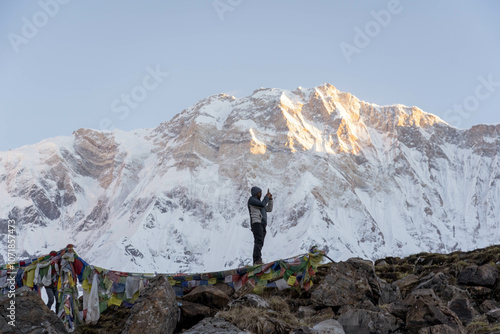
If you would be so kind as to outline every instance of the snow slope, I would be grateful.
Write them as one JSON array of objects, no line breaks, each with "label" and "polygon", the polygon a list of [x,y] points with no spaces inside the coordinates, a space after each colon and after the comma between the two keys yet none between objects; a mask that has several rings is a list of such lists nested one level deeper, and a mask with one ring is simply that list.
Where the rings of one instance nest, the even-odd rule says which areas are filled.
[{"label": "snow slope", "polygon": [[331,258],[399,256],[420,251],[444,252],[472,249],[498,243],[500,235],[500,174],[499,155],[500,125],[479,125],[467,130],[455,129],[436,117],[417,108],[399,105],[381,106],[365,102],[326,83],[315,88],[290,91],[278,89],[259,89],[249,97],[237,98],[221,94],[208,97],[153,129],[108,132],[80,129],[71,136],[48,139],[36,144],[0,153],[0,222],[3,257],[6,252],[7,219],[14,219],[18,228],[17,251],[20,258],[42,254],[74,242],[79,254],[94,264],[116,270],[150,272],[198,272],[220,270],[250,263],[253,242],[246,203],[251,185],[269,188],[275,197],[274,211],[269,215],[268,233],[263,251],[265,261],[301,254],[314,243],[324,247]]}]

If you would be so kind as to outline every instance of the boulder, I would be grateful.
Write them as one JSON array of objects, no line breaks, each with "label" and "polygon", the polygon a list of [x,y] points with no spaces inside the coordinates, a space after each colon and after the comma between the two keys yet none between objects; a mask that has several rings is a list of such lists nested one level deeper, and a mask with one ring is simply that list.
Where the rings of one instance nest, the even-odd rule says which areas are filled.
[{"label": "boulder", "polygon": [[396,302],[402,299],[401,293],[398,285],[397,285],[393,283],[391,284],[383,284],[381,288],[381,294],[379,302],[381,304],[388,304]]},{"label": "boulder", "polygon": [[196,325],[190,329],[184,332],[184,334],[250,334],[250,332],[241,330],[237,327],[229,322],[223,319],[219,318],[215,318],[209,317],[211,318],[206,318]]},{"label": "boulder", "polygon": [[355,307],[352,305],[343,305],[345,306],[341,306],[337,311],[337,312],[339,315],[345,313],[350,310],[354,309]]},{"label": "boulder", "polygon": [[[374,312],[378,312],[380,309],[380,307],[376,305],[373,304],[370,300],[366,299],[366,300],[360,302],[355,305],[355,308],[369,310]],[[339,311],[339,314],[344,313]]]},{"label": "boulder", "polygon": [[481,266],[473,265],[468,266],[461,271],[458,276],[458,282],[459,284],[475,286],[493,287],[499,275],[497,268],[489,264],[486,264]]},{"label": "boulder", "polygon": [[329,306],[318,311],[316,316],[319,317],[328,317],[333,318],[335,317],[335,313],[334,312]]},{"label": "boulder", "polygon": [[248,294],[235,300],[230,303],[230,307],[241,306],[245,306],[263,308],[269,308],[270,304],[260,296],[253,294]]},{"label": "boulder", "polygon": [[229,285],[225,283],[220,282],[216,284],[215,283],[214,287],[220,290],[228,296],[230,297],[235,293],[235,289]]},{"label": "boulder", "polygon": [[467,286],[467,290],[471,296],[473,300],[479,301],[481,300],[485,300],[494,297],[492,291],[492,289],[486,287],[478,286]]},{"label": "boulder", "polygon": [[297,312],[297,317],[302,319],[307,317],[311,317],[315,315],[316,313],[316,312],[313,307],[307,306],[300,306]]},{"label": "boulder", "polygon": [[464,330],[462,323],[455,313],[445,306],[440,299],[436,295],[432,289],[419,289],[412,292],[404,301],[408,306],[408,311],[406,317],[406,327],[409,333],[418,333],[420,329],[427,327],[438,325],[446,325],[454,329],[456,333],[462,333]]},{"label": "boulder", "polygon": [[346,334],[341,324],[337,321],[333,319],[330,319],[323,321],[313,326],[313,327],[310,333],[315,334]]},{"label": "boulder", "polygon": [[362,309],[351,309],[344,313],[338,318],[338,322],[341,324],[346,334],[371,333],[390,333],[395,331],[404,326],[403,322],[392,315],[388,311],[381,310],[378,312]]},{"label": "boulder", "polygon": [[216,317],[222,318],[230,322],[238,327],[249,331],[253,333],[266,334],[288,334],[298,326],[299,322],[294,318],[292,314],[286,312],[282,313],[272,310],[246,306],[238,306],[217,313]]},{"label": "boulder", "polygon": [[400,301],[393,303],[389,304],[384,307],[386,311],[400,319],[406,319],[406,315],[408,311],[409,308],[407,304],[402,301]]},{"label": "boulder", "polygon": [[[9,298],[9,294],[0,295],[0,333],[23,333],[38,334],[47,333],[51,334],[66,333],[65,328],[61,320],[57,317],[55,313],[50,310],[36,292],[25,286],[17,290],[14,298]],[[11,311],[7,309],[12,305],[15,307],[15,327],[8,323],[13,320],[8,317]],[[11,304],[12,299],[16,304]]]},{"label": "boulder", "polygon": [[130,315],[130,308],[122,306],[111,305],[105,310],[101,313],[98,321],[96,324],[88,323],[82,323],[78,325],[76,333],[81,334],[121,334],[127,320]]},{"label": "boulder", "polygon": [[486,300],[481,304],[479,308],[482,313],[487,313],[492,310],[500,308],[500,303],[499,303],[494,300]]},{"label": "boulder", "polygon": [[318,311],[317,311],[315,315],[307,318],[307,323],[317,324],[325,320],[336,318],[335,313],[330,307],[327,307]]},{"label": "boulder", "polygon": [[436,325],[434,326],[426,327],[419,330],[417,334],[458,334],[455,329],[447,325]]},{"label": "boulder", "polygon": [[149,281],[149,283],[140,295],[130,312],[130,315],[127,320],[122,334],[143,334],[144,332],[155,333],[173,333],[176,327],[179,314],[179,309],[175,293],[165,275],[158,275]]},{"label": "boulder", "polygon": [[495,309],[490,311],[486,313],[486,315],[488,319],[491,323],[500,323],[500,307],[499,309]]},{"label": "boulder", "polygon": [[453,300],[448,303],[448,308],[457,315],[464,325],[466,325],[473,321],[479,314],[472,306],[470,300],[466,298],[458,298]]},{"label": "boulder", "polygon": [[217,309],[221,310],[230,302],[230,298],[223,292],[219,289],[213,286],[206,285],[204,286],[199,286],[194,289],[189,293],[181,299],[200,304],[210,307],[213,307]]},{"label": "boulder", "polygon": [[500,302],[500,278],[498,282],[497,280],[497,284],[492,288],[491,295],[488,299],[493,299],[499,302]]},{"label": "boulder", "polygon": [[393,284],[397,286],[402,296],[402,298],[405,298],[413,289],[413,288],[419,284],[419,279],[417,275],[412,274],[395,281]]},{"label": "boulder", "polygon": [[205,318],[215,315],[215,313],[210,307],[203,305],[183,300],[180,304],[181,315],[179,323],[177,329],[187,329],[192,327]]},{"label": "boulder", "polygon": [[413,289],[432,289],[439,297],[442,301],[448,302],[454,299],[467,299],[471,297],[466,290],[459,289],[459,288],[449,283],[449,277],[445,274],[441,272],[436,273],[431,273],[422,278],[419,284]]},{"label": "boulder", "polygon": [[345,262],[341,262],[333,264],[325,278],[315,290],[311,293],[311,301],[318,306],[322,306],[339,307],[343,305],[354,305],[368,299],[376,306],[381,295],[382,287],[384,283],[376,276],[374,267],[371,261],[354,258]]}]

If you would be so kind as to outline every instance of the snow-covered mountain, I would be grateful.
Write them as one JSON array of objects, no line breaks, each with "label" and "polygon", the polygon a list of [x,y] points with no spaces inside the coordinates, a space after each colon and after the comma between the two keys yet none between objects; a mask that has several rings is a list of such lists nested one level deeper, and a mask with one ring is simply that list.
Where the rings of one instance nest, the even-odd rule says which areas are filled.
[{"label": "snow-covered mountain", "polygon": [[315,88],[290,91],[278,89],[258,89],[250,97],[238,98],[221,94],[208,97],[153,129],[108,132],[80,129],[71,136],[48,139],[36,144],[0,153],[0,222],[3,263],[6,259],[7,219],[15,219],[18,230],[17,244],[19,257],[43,254],[71,243],[76,244],[78,253],[93,264],[124,271],[186,272],[220,270],[250,263],[253,244],[246,203],[253,185],[270,189],[275,198],[274,210],[269,216],[268,233],[263,251],[264,261],[298,255],[314,244],[324,247],[333,259],[343,259],[357,255],[367,258],[403,255],[420,251],[444,252],[472,249],[498,243],[500,235],[500,125],[479,125],[467,130],[455,129],[436,117],[417,108],[400,105],[380,106],[365,102],[326,84]]}]

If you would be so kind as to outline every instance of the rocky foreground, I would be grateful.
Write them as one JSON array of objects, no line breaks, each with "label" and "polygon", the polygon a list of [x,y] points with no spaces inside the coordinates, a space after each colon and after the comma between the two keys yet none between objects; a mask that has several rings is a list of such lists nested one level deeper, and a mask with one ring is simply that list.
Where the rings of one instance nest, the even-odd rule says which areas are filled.
[{"label": "rocky foreground", "polygon": [[[79,325],[79,333],[236,333],[357,333],[409,333],[413,334],[500,333],[500,245],[469,252],[456,252],[448,255],[424,253],[413,255],[403,259],[391,257],[379,260],[374,263],[357,257],[344,262],[330,263],[320,267],[314,281],[315,285],[308,291],[265,289],[259,296],[246,286],[237,292],[225,284],[198,287],[182,298],[176,296],[165,276],[158,276],[153,279],[132,308],[110,307],[101,316],[98,323]],[[6,309],[9,300],[6,296],[0,297],[0,333],[60,333],[64,331],[61,323],[33,292],[20,289],[16,298],[16,327],[9,326]]]}]

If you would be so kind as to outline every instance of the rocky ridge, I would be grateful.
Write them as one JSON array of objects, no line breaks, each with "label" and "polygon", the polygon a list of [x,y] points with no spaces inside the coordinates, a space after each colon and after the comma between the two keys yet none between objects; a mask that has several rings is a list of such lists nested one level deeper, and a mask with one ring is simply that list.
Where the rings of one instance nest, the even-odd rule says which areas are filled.
[{"label": "rocky ridge", "polygon": [[[92,334],[113,333],[139,333],[149,329],[159,333],[325,333],[348,334],[371,333],[429,334],[468,333],[472,334],[489,333],[500,333],[500,245],[468,252],[456,252],[449,254],[421,253],[404,258],[390,257],[378,260],[374,263],[366,259],[354,258],[321,266],[314,278],[315,285],[308,291],[290,289],[280,291],[275,288],[264,289],[261,295],[235,293],[231,287],[226,285],[196,287],[183,297],[175,297],[168,281],[161,275],[152,280],[132,309],[114,306],[107,309],[95,325],[86,324],[79,326],[78,333]],[[16,297],[22,307],[18,314],[18,321],[36,311],[45,321],[37,326],[31,317],[29,322],[33,333],[38,333],[45,323],[51,323],[52,333],[61,333],[59,324],[50,317],[54,314],[34,299],[38,298],[33,292]],[[2,315],[6,311],[2,305]]]}]

